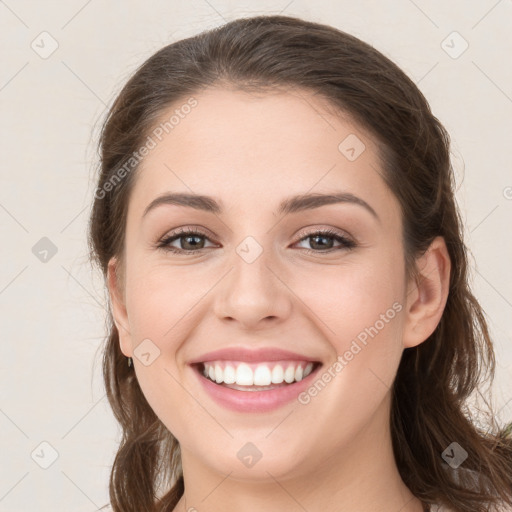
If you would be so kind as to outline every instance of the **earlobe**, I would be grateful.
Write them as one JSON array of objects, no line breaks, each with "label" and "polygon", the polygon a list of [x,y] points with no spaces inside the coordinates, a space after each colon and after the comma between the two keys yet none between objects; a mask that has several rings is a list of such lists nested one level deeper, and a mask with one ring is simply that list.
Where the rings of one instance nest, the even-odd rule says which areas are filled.
[{"label": "earlobe", "polygon": [[123,284],[119,274],[119,260],[114,256],[108,263],[107,282],[111,305],[114,322],[118,331],[121,351],[128,357],[132,357],[132,347],[129,327],[128,316],[125,304],[124,294],[122,288]]},{"label": "earlobe", "polygon": [[404,348],[414,347],[422,343],[433,333],[440,321],[448,298],[451,264],[446,244],[443,237],[437,236],[427,250],[416,262],[419,275],[417,281],[409,283],[405,302],[406,306],[403,339]]}]

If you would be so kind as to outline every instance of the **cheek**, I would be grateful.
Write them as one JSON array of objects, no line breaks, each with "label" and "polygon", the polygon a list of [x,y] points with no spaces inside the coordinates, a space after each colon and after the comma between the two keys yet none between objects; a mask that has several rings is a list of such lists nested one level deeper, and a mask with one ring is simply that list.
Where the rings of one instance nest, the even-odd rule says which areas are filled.
[{"label": "cheek", "polygon": [[331,412],[342,417],[346,410],[357,410],[362,406],[361,415],[366,414],[380,402],[389,389],[394,379],[403,350],[402,337],[404,307],[401,302],[403,295],[402,267],[398,258],[393,262],[391,258],[386,262],[381,258],[376,258],[374,262],[367,260],[364,266],[339,268],[327,273],[302,274],[295,284],[294,289],[315,316],[310,315],[322,337],[329,343],[332,354],[332,364],[339,363],[334,369],[331,365],[331,375],[324,375],[329,382],[327,393],[322,392],[323,399],[332,404]]},{"label": "cheek", "polygon": [[179,339],[176,333],[187,323],[187,315],[199,303],[201,298],[215,282],[215,276],[209,276],[203,272],[199,273],[193,270],[188,270],[184,267],[172,268],[166,264],[151,265],[140,261],[132,273],[127,281],[127,307],[132,335],[135,342],[142,337],[153,337],[156,343],[163,346],[164,340],[167,344],[174,339]]},{"label": "cheek", "polygon": [[[303,274],[293,288],[313,313],[310,317],[331,349],[332,357],[331,361],[303,396],[302,402],[319,424],[325,425],[334,439],[344,442],[356,434],[361,425],[365,424],[390,391],[400,360],[403,349],[401,338],[404,306],[401,302],[403,282],[400,262],[383,264],[380,259],[373,263],[366,261],[364,267],[336,269],[329,273]],[[337,428],[342,423],[345,427],[344,435],[340,434]]]},{"label": "cheek", "polygon": [[[136,365],[137,377],[142,390],[150,406],[166,426],[179,438],[182,425],[170,411],[180,410],[180,418],[192,418],[199,413],[186,389],[179,383],[186,381],[185,372],[191,371],[189,367],[184,367],[181,349],[192,336],[194,330],[206,314],[204,297],[218,280],[218,274],[207,271],[182,267],[173,268],[165,264],[151,264],[142,258],[138,260],[134,258],[131,263],[131,273],[127,272],[126,295],[132,346],[137,357],[137,351],[149,352],[151,363],[147,366],[140,364]],[[205,420],[198,416],[198,423]]]},{"label": "cheek", "polygon": [[184,277],[185,271],[173,272],[168,268],[158,267],[152,268],[140,266],[138,273],[132,273],[131,280],[127,280],[127,303],[132,343],[135,355],[142,352],[141,347],[150,354],[150,365],[136,364],[137,379],[144,395],[151,408],[166,427],[180,440],[186,439],[190,421],[201,424],[204,420],[183,384],[185,370],[177,361],[180,348],[191,335],[194,306],[204,293],[194,287],[191,279]]},{"label": "cheek", "polygon": [[381,333],[382,343],[391,342],[399,331],[397,319],[403,306],[400,302],[403,295],[403,282],[400,261],[384,263],[382,258],[376,258],[376,262],[369,259],[363,264],[348,264],[344,266],[326,268],[319,272],[318,269],[304,270],[290,287],[294,290],[311,312],[309,315],[338,353],[346,349],[348,344],[361,334],[360,339],[364,339],[364,334],[370,329],[374,334],[373,326]]}]

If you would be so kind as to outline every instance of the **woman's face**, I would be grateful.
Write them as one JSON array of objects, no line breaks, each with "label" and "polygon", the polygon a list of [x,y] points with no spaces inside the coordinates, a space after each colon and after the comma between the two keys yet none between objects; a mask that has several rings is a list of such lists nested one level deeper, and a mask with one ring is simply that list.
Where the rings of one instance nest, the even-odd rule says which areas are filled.
[{"label": "woman's face", "polygon": [[[161,117],[164,123],[178,110],[173,124],[151,134],[153,147],[142,162],[130,199],[126,227],[123,298],[114,309],[124,355],[132,356],[138,381],[152,409],[180,442],[184,465],[244,479],[284,478],[320,470],[326,461],[359,453],[353,463],[367,463],[374,448],[387,439],[391,386],[405,345],[404,320],[406,290],[399,204],[385,184],[375,142],[355,124],[326,112],[323,101],[307,92],[252,95],[223,89],[210,89],[197,95],[192,109],[176,105]],[[208,200],[189,200],[188,205],[175,199],[154,200],[170,194],[208,196]],[[340,198],[325,201],[292,199],[311,194]],[[274,383],[275,390],[259,390],[249,384],[255,377],[260,386]],[[239,390],[216,379],[237,380]],[[174,238],[182,229],[200,233]],[[214,379],[203,376],[205,362]]]}]

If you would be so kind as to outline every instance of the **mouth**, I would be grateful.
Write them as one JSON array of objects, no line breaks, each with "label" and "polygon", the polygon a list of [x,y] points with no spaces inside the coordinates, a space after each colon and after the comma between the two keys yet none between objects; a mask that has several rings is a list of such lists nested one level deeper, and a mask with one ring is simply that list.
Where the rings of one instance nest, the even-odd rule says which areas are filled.
[{"label": "mouth", "polygon": [[276,361],[254,362],[227,360],[211,360],[203,362],[192,363],[191,366],[207,393],[219,404],[232,410],[243,412],[265,412],[279,407],[293,400],[310,385],[322,365],[319,361],[282,360]]}]

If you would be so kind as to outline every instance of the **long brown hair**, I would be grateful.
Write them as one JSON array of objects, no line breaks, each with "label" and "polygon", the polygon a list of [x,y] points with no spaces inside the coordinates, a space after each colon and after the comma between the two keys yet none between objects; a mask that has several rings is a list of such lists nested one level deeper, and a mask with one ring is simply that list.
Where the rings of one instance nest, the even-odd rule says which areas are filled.
[{"label": "long brown hair", "polygon": [[[391,414],[392,440],[396,462],[403,481],[424,504],[442,504],[462,512],[483,512],[500,501],[512,505],[512,439],[505,429],[500,431],[491,413],[486,427],[477,425],[467,401],[494,377],[495,357],[484,312],[469,288],[467,250],[463,241],[462,223],[454,195],[455,182],[450,160],[449,137],[417,87],[395,64],[371,46],[353,36],[329,26],[286,16],[261,16],[236,20],[162,48],[139,67],[114,101],[102,126],[100,145],[101,164],[89,227],[90,254],[106,278],[109,259],[122,256],[128,202],[138,165],[125,166],[142,145],[161,116],[171,106],[215,85],[227,85],[247,91],[268,91],[276,88],[304,90],[323,97],[339,112],[347,113],[379,141],[384,180],[401,204],[407,276],[418,278],[414,259],[425,251],[436,236],[444,236],[451,261],[449,294],[443,315],[434,333],[417,347],[405,349],[394,382]],[[118,334],[110,312],[103,368],[107,397],[124,433],[110,475],[110,500],[115,512],[171,511],[184,491],[179,444],[148,405],[134,373],[120,349]],[[469,455],[461,467],[470,471],[450,469],[441,454],[456,440]]]}]

